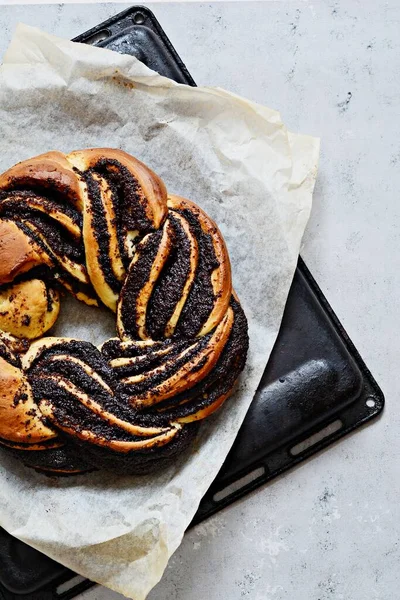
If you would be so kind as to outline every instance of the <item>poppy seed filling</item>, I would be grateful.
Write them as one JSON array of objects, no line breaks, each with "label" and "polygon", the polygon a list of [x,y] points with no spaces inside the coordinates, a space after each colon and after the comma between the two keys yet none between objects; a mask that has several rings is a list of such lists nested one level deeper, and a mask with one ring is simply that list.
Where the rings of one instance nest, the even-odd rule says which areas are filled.
[{"label": "poppy seed filling", "polygon": [[[70,475],[105,468],[124,474],[149,473],[166,467],[193,441],[199,422],[214,413],[228,399],[245,364],[248,345],[247,319],[232,287],[230,262],[226,246],[218,227],[200,207],[185,198],[168,194],[163,181],[144,164],[121,150],[102,148],[69,153],[50,152],[15,165],[0,176],[0,294],[7,302],[0,315],[0,413],[7,416],[0,421],[0,446],[37,471],[50,475]],[[97,348],[91,343],[67,338],[43,337],[57,318],[62,287],[87,305],[104,305],[116,314],[117,335]]]}]

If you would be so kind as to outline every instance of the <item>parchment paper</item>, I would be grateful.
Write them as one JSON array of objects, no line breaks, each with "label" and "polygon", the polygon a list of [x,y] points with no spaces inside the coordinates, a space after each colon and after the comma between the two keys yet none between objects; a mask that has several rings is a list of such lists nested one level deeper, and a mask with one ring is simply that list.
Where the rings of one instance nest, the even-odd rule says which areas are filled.
[{"label": "parchment paper", "polygon": [[[194,448],[168,470],[157,476],[134,478],[101,473],[63,479],[51,479],[38,474],[0,452],[0,524],[13,535],[81,574],[137,600],[143,600],[161,577],[171,554],[175,551],[202,498],[220,468],[234,440],[257,387],[278,332],[310,207],[317,169],[319,142],[316,138],[288,133],[278,113],[217,88],[191,88],[158,76],[134,58],[106,50],[62,40],[21,24],[17,29],[0,70],[0,127],[1,137],[0,170],[4,170],[16,162],[54,148],[66,152],[79,148],[102,146],[122,148],[147,163],[163,178],[169,191],[191,198],[205,209],[219,224],[228,246],[233,268],[234,285],[249,320],[250,351],[238,391],[215,416],[204,422]],[[71,335],[99,343],[114,333],[114,315],[88,307],[66,299],[54,334]]]}]

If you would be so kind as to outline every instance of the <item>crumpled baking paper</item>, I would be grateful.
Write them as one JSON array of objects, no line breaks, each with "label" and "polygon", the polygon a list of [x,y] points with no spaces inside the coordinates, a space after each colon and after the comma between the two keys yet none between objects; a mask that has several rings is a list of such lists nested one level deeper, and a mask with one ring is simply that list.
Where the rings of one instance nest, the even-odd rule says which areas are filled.
[{"label": "crumpled baking paper", "polygon": [[[218,223],[228,245],[233,269],[233,282],[249,321],[250,351],[238,390],[216,415],[204,422],[194,447],[171,468],[156,476],[119,477],[103,472],[61,479],[48,478],[25,467],[2,451],[0,455],[0,525],[12,534],[80,574],[136,600],[143,600],[161,577],[171,554],[175,551],[202,498],[218,472],[234,440],[256,390],[277,335],[296,264],[303,232],[308,219],[317,169],[319,146],[317,138],[289,133],[277,112],[217,88],[192,88],[159,76],[133,57],[56,38],[32,27],[19,25],[0,69],[0,131],[1,137],[0,170],[4,170],[16,162],[53,149],[66,152],[87,147],[113,147],[123,149],[145,162],[163,178],[169,191],[190,198],[204,208]],[[115,333],[113,315],[66,298],[54,332],[99,343]]]}]

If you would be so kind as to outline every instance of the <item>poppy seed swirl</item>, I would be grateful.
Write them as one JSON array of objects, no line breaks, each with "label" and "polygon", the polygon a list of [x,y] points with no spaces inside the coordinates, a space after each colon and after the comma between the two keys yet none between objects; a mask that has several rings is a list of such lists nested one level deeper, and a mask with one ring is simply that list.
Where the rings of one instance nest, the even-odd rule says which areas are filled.
[{"label": "poppy seed swirl", "polygon": [[[146,474],[167,466],[193,441],[199,422],[214,413],[228,398],[245,363],[248,346],[247,320],[232,286],[230,261],[224,240],[215,222],[192,201],[168,193],[162,180],[144,164],[121,150],[103,148],[77,151],[69,154],[53,151],[19,163],[0,176],[0,446],[41,473],[67,475],[105,468],[121,474]],[[86,341],[62,337],[42,337],[56,322],[63,290],[90,306],[105,306],[116,314],[116,336],[97,347]]]}]

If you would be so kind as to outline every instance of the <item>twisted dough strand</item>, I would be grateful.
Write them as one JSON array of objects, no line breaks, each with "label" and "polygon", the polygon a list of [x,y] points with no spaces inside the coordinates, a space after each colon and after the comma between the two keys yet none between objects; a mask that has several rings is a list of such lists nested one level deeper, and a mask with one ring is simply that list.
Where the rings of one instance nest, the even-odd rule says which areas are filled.
[{"label": "twisted dough strand", "polygon": [[[168,196],[163,181],[144,164],[118,149],[91,149],[64,154],[54,151],[17,164],[0,177],[0,329],[7,333],[0,333],[0,444],[39,471],[60,474],[78,473],[96,468],[109,468],[125,473],[148,472],[167,464],[189,444],[196,430],[196,422],[212,414],[230,394],[245,361],[248,343],[246,318],[232,289],[230,261],[224,241],[215,223],[194,203],[178,196]],[[54,323],[58,315],[60,285],[89,305],[103,304],[116,313],[117,337],[106,341],[99,350],[87,342],[65,338],[40,338]]]}]

